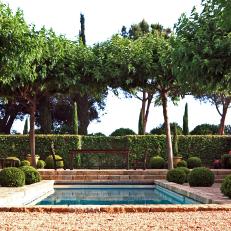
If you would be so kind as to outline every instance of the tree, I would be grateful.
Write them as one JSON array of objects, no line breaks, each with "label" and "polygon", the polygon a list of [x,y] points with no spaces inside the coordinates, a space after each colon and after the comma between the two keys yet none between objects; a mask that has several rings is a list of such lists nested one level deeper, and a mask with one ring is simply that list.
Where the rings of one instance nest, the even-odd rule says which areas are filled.
[{"label": "tree", "polygon": [[224,94],[214,94],[212,95],[207,95],[197,96],[194,98],[198,99],[203,102],[208,102],[212,104],[210,105],[215,105],[217,111],[221,117],[218,132],[219,135],[224,135],[225,133],[225,121],[228,110],[230,108],[231,104],[231,96],[227,96]]},{"label": "tree", "polygon": [[[157,135],[164,135],[165,133],[165,124],[161,124],[161,125],[157,127],[152,129],[150,132],[150,134]],[[183,132],[181,127],[176,123],[170,123],[170,128],[172,136],[173,134],[174,129],[175,125],[177,129],[177,134],[180,135],[182,135],[182,131]]]},{"label": "tree", "polygon": [[174,72],[185,87],[185,91],[197,95],[205,94],[209,95],[218,93],[222,93],[226,95],[230,95],[231,75],[231,20],[227,20],[230,16],[231,8],[230,1],[222,0],[203,0],[202,5],[203,9],[199,15],[194,8],[189,18],[184,14],[179,20],[175,28],[177,37],[175,45],[174,56]]},{"label": "tree", "polygon": [[186,102],[185,107],[185,109],[183,119],[183,133],[184,135],[188,135],[189,134],[188,121],[188,105]]},{"label": "tree", "polygon": [[74,102],[73,113],[73,134],[76,134],[77,136],[78,132],[78,119],[77,106],[76,102]]},{"label": "tree", "polygon": [[28,118],[26,118],[24,125],[23,134],[28,134]]},{"label": "tree", "polygon": [[177,126],[175,122],[173,132],[173,152],[175,156],[178,156],[179,152],[178,154],[178,141]]},{"label": "tree", "polygon": [[144,129],[144,124],[142,123],[144,123],[142,110],[141,108],[140,112],[138,126],[138,134],[140,135],[144,135],[145,134]]}]

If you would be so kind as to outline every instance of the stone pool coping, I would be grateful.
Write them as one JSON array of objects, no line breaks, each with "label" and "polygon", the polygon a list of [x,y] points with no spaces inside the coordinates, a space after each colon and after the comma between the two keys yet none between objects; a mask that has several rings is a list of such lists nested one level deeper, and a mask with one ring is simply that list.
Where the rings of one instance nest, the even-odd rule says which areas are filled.
[{"label": "stone pool coping", "polygon": [[52,180],[43,180],[40,182],[29,185],[26,185],[22,187],[0,187],[0,207],[11,206],[23,206],[33,202],[36,203],[36,201],[54,192],[54,181]]},{"label": "stone pool coping", "polygon": [[222,194],[220,190],[220,183],[214,183],[214,185],[210,187],[191,187],[187,184],[182,185],[171,182],[169,182],[165,180],[155,180],[155,184],[172,191],[182,195],[190,198],[204,204],[230,204],[231,207],[231,199],[230,199]]}]

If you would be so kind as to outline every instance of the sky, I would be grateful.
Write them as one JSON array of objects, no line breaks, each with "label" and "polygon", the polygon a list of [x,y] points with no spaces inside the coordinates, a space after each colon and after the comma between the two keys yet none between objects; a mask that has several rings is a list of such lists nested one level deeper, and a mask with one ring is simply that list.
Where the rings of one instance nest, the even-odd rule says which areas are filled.
[{"label": "sky", "polygon": [[[34,24],[38,29],[42,27],[51,28],[58,34],[62,34],[72,40],[76,39],[80,28],[80,13],[84,14],[85,18],[85,31],[87,43],[89,45],[107,40],[115,33],[119,33],[123,25],[129,28],[131,24],[137,23],[144,19],[149,23],[159,23],[165,27],[173,28],[173,26],[178,20],[181,14],[185,13],[189,15],[194,5],[200,10],[200,0],[106,0],[3,0],[2,2],[9,4],[10,8],[14,10],[18,8],[23,10],[26,21],[30,24]],[[106,107],[101,118],[101,122],[92,122],[88,128],[88,133],[92,133],[101,132],[107,135],[111,134],[116,129],[122,127],[131,129],[137,132],[139,112],[141,107],[141,102],[136,99],[127,99],[121,96],[120,98],[110,93],[107,99]],[[196,125],[204,123],[219,124],[220,117],[214,106],[195,101],[192,96],[186,96],[176,107],[169,101],[169,116],[171,122],[177,122],[181,127],[182,123],[185,103],[187,102],[189,106],[189,129],[192,130]],[[154,107],[152,104],[147,127],[147,132],[163,123],[162,107]],[[24,122],[16,121],[13,126],[13,129],[22,132]],[[227,115],[226,124],[231,124],[231,109]]]}]

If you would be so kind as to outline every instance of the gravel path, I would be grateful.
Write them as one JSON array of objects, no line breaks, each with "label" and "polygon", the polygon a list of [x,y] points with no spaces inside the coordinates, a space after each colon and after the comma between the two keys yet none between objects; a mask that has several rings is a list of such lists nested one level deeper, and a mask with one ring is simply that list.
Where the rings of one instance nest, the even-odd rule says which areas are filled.
[{"label": "gravel path", "polygon": [[231,229],[231,212],[218,211],[220,212],[175,212],[173,213],[169,212],[139,213],[83,213],[79,214],[73,213],[28,213],[0,212],[0,230],[7,230],[11,231],[26,230],[38,231],[53,230],[63,230],[67,231],[71,230],[86,231],[103,231],[108,230],[125,231],[145,230],[143,231],[166,230],[172,230],[176,231],[185,230],[197,230],[220,231],[218,230],[227,231]]}]

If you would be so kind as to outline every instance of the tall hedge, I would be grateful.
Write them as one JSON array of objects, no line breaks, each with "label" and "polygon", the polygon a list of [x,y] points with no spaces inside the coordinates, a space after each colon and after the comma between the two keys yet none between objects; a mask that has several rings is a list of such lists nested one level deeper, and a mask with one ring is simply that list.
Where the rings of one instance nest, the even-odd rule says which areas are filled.
[{"label": "tall hedge", "polygon": [[[71,135],[36,135],[36,154],[40,155],[41,159],[45,159],[50,153],[50,149],[51,141],[54,141],[56,153],[64,158],[68,163],[69,159],[69,150],[82,147],[84,149],[130,149],[130,161],[137,158],[142,158],[147,151],[148,157],[159,155],[167,160],[166,154],[165,135],[146,135],[140,136],[134,135],[119,137],[88,136]],[[178,135],[178,142],[179,154],[180,152],[185,160],[190,156],[196,156],[200,157],[204,165],[209,166],[211,165],[213,160],[219,158],[231,148],[231,136],[206,135],[202,136],[184,136]],[[30,153],[29,139],[28,135],[0,135],[0,156],[14,156],[24,159],[26,154]],[[112,156],[117,162],[122,160],[123,158]],[[106,158],[106,157],[102,156],[102,160]],[[89,157],[84,157],[87,161]],[[110,157],[106,156],[110,159]]]}]

